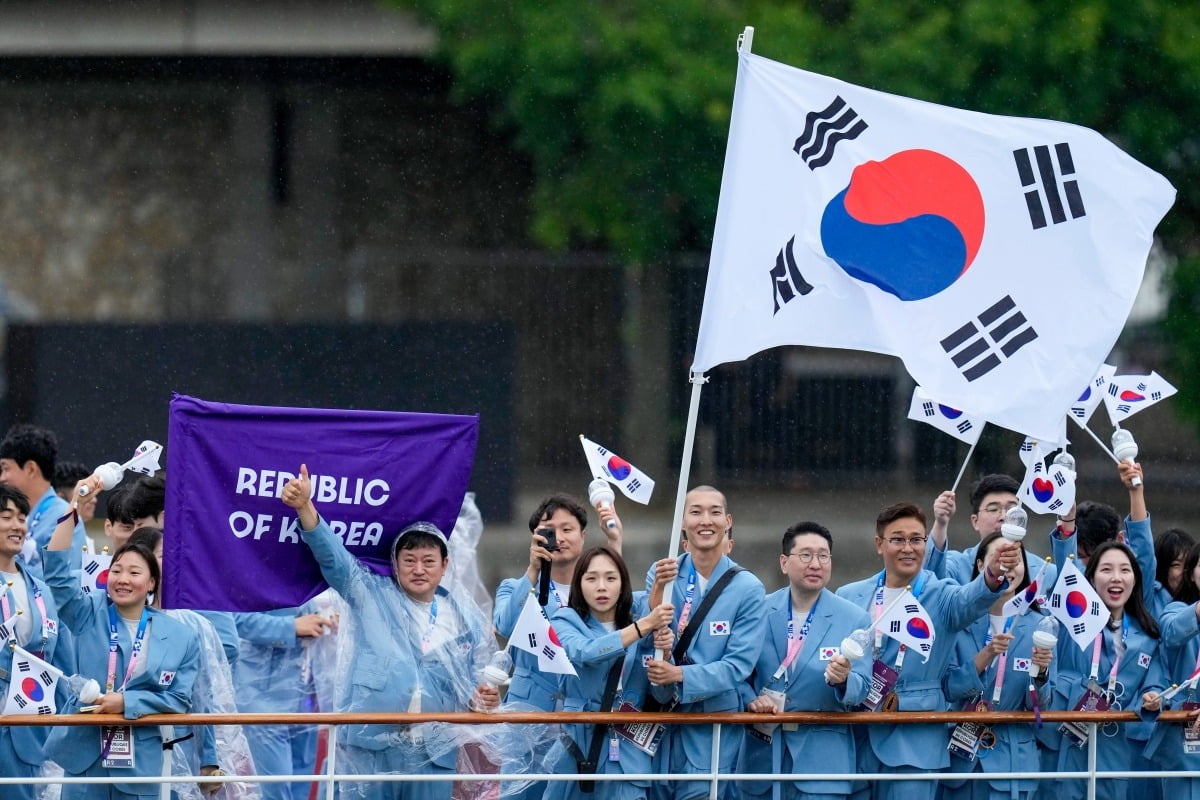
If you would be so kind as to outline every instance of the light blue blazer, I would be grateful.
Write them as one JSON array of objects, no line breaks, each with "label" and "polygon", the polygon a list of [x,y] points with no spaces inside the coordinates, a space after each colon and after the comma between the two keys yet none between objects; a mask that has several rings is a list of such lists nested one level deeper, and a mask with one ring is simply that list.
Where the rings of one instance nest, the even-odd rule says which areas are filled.
[{"label": "light blue blazer", "polygon": [[[556,675],[541,672],[537,666],[537,657],[525,651],[510,649],[514,667],[510,684],[505,699],[505,705],[513,705],[525,710],[553,711],[563,697],[561,687]],[[527,577],[523,576],[504,580],[497,589],[494,602],[493,621],[498,635],[506,638],[510,636],[531,591],[531,585]],[[552,594],[543,609],[548,618],[557,611],[557,602]]]},{"label": "light blue blazer", "polygon": [[[125,689],[125,718],[132,720],[154,713],[185,713],[189,711],[192,691],[200,663],[199,639],[190,628],[160,611],[151,608],[146,639],[146,670],[131,679]],[[83,594],[77,576],[70,571],[68,551],[43,551],[46,579],[58,604],[63,621],[75,635],[79,675],[96,679],[104,687],[108,669],[109,645],[108,596],[99,593]],[[47,741],[46,754],[61,765],[68,775],[78,775],[98,766],[102,747],[100,728],[91,726],[55,727]],[[113,775],[148,776],[162,775],[162,742],[159,726],[138,726],[133,728],[135,765],[132,770],[111,770]],[[134,643],[124,625],[118,625],[117,682],[123,680]],[[157,796],[159,789],[155,784],[116,784],[117,788],[129,794]],[[59,713],[76,713],[79,703],[77,697],[71,696]]]},{"label": "light blue blazer", "polygon": [[[422,654],[417,631],[411,630],[402,605],[408,601],[394,579],[372,573],[357,562],[323,518],[312,531],[301,531],[301,537],[312,551],[328,584],[340,593],[354,613],[352,646],[353,655],[338,710],[347,712],[408,711],[415,692],[420,692],[421,712],[466,711],[480,674],[494,651],[494,642],[483,630],[476,612],[462,606],[443,588],[436,590],[439,603],[451,603],[463,625],[454,637]],[[409,738],[402,735],[406,726],[384,725],[346,725],[340,740],[354,746],[376,751],[395,746],[409,746]],[[440,767],[454,768],[457,752],[443,736],[436,742],[424,741],[425,756]]]},{"label": "light blue blazer", "polygon": [[[1181,685],[1195,670],[1200,646],[1200,627],[1196,617],[1197,604],[1171,602],[1159,617],[1161,636],[1160,644],[1166,664],[1167,684]],[[1184,753],[1181,738],[1181,723],[1154,723],[1145,754],[1164,770],[1190,770],[1200,775],[1200,755],[1188,755]],[[1197,701],[1200,697],[1200,689],[1181,693],[1167,703],[1177,708],[1185,701]]]},{"label": "light blue blazer", "polygon": [[[946,674],[946,695],[953,709],[980,697],[991,704],[1000,662],[998,656],[982,675],[977,671],[973,660],[989,640],[990,626],[988,617],[981,617],[955,637],[955,653]],[[992,750],[980,749],[978,758],[972,763],[956,757],[951,757],[951,770],[965,772],[1030,772],[1039,770],[1040,763],[1034,724],[1001,724],[990,726],[997,740]],[[992,705],[996,711],[1033,711],[1033,705],[1030,690],[1029,665],[1032,657],[1033,635],[1044,615],[1033,610],[1017,617],[1009,632],[1015,637],[1009,647],[1002,693],[998,703]],[[1053,658],[1046,674],[1047,680],[1038,687],[1038,705],[1043,711],[1051,708],[1057,664]],[[1016,790],[1033,793],[1039,783],[1034,780],[1018,780]],[[1009,792],[1010,781],[989,781],[991,788],[999,792]],[[948,780],[945,785],[957,789],[967,782]]]},{"label": "light blue blazer", "polygon": [[[870,628],[870,618],[863,609],[825,589],[821,593],[802,649],[784,676],[775,682],[772,677],[786,657],[788,642],[788,614],[791,603],[790,589],[786,586],[766,597],[767,616],[765,640],[750,681],[752,698],[766,689],[783,692],[787,695],[785,711],[847,711],[863,702],[870,686],[872,660],[867,656],[852,663],[852,670],[845,684],[833,687],[825,683],[824,674],[829,658],[840,649],[841,642],[855,630]],[[750,734],[746,734],[738,768],[741,773],[790,771],[799,774],[801,765],[807,765],[809,771],[854,773],[856,766],[854,734],[848,725],[804,725],[788,730],[776,728],[769,744]],[[808,793],[846,795],[853,792],[852,781],[795,782],[794,788]],[[756,781],[738,784],[744,794],[767,795],[772,788],[769,782]],[[805,620],[793,620],[798,630]],[[770,722],[770,716],[763,715],[763,722]]]},{"label": "light blue blazer", "polygon": [[[29,610],[32,625],[30,639],[22,647],[62,670],[68,676],[76,671],[72,647],[60,647],[59,614],[55,599],[48,585],[17,559],[17,569],[25,578],[29,601]],[[11,758],[18,759],[29,765],[40,767],[44,760],[43,748],[50,729],[44,727],[24,726],[14,726],[9,729],[13,752],[7,753],[0,750],[0,758]],[[0,642],[0,697],[7,698],[11,677],[13,651]],[[44,652],[36,652],[42,649],[42,636],[43,618],[33,599],[33,588],[34,584],[41,590],[48,618],[54,623],[49,630]],[[0,590],[8,591],[12,608],[11,590],[0,586]],[[60,705],[65,693],[60,693]]]},{"label": "light blue blazer", "polygon": [[[964,586],[947,579],[938,580],[932,572],[923,571],[925,585],[918,598],[934,622],[935,640],[928,662],[923,662],[920,653],[907,652],[896,688],[900,711],[938,711],[949,710],[942,682],[954,651],[954,636],[984,614],[999,593],[989,590],[982,575]],[[939,770],[949,766],[948,731],[942,724],[908,724],[895,726],[866,725],[868,745],[881,763],[890,766],[907,766],[924,770]],[[871,614],[877,585],[878,575],[839,588],[836,593]],[[884,637],[879,657],[890,666],[894,666],[900,645],[889,637]]]},{"label": "light blue blazer", "polygon": [[[621,647],[619,630],[609,632],[590,615],[585,621],[570,607],[556,610],[552,620],[555,631],[579,677],[561,676],[564,711],[604,711],[601,705],[609,671],[619,658],[623,663],[620,689],[614,699],[615,707],[627,702],[639,709],[644,708],[649,686],[642,657],[653,655],[652,637],[646,636],[626,648]],[[609,746],[607,740],[599,752],[599,774],[633,774],[651,772],[652,758],[626,740],[618,743],[619,761],[608,761]],[[545,800],[590,797],[580,791],[577,782],[550,782],[546,791]],[[565,725],[567,733],[585,757],[589,754],[595,725]],[[552,762],[558,772],[572,772],[576,770],[575,757],[560,744],[552,750]],[[647,597],[643,591],[634,594],[633,618],[637,619],[648,614]],[[595,787],[599,797],[615,793],[618,784],[601,783]],[[649,781],[631,781],[632,786],[649,787]]]}]

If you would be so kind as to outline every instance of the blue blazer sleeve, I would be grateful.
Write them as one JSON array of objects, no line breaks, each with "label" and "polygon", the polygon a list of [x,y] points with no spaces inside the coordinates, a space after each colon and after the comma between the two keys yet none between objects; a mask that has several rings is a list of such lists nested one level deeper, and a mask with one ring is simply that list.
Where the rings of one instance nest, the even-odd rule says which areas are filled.
[{"label": "blue blazer sleeve", "polygon": [[528,596],[531,586],[527,578],[523,576],[502,581],[496,592],[493,615],[493,621],[499,635],[506,637],[510,636]]},{"label": "blue blazer sleeve", "polygon": [[51,591],[61,619],[75,635],[88,635],[96,612],[96,607],[89,596],[83,592],[78,579],[70,570],[68,551],[58,550],[42,550],[42,558],[45,581]]},{"label": "blue blazer sleeve", "polygon": [[297,643],[294,615],[284,615],[261,612],[234,613],[237,636],[257,645],[276,647],[289,647]]},{"label": "blue blazer sleeve", "polygon": [[333,534],[324,518],[320,517],[317,527],[309,531],[301,531],[301,538],[308,545],[317,561],[323,576],[328,584],[349,600],[351,584],[358,568],[357,561],[345,547],[340,538]]},{"label": "blue blazer sleeve", "polygon": [[573,609],[567,607],[554,611],[551,620],[571,663],[575,665],[609,662],[625,654],[625,649],[621,644],[621,636],[619,630],[606,633],[602,636],[596,637]]},{"label": "blue blazer sleeve", "polygon": [[1162,613],[1159,619],[1161,638],[1161,644],[1167,648],[1178,648],[1182,646],[1190,639],[1200,633],[1200,625],[1197,618],[1197,604],[1187,604],[1180,602],[1171,602]]}]

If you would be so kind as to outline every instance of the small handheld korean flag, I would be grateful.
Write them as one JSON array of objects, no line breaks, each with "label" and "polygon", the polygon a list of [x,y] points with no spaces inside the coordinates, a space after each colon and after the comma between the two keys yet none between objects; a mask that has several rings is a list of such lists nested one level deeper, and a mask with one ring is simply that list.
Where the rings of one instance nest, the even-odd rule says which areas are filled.
[{"label": "small handheld korean flag", "polygon": [[1149,375],[1128,375],[1116,376],[1110,380],[1103,398],[1109,415],[1114,426],[1118,426],[1129,417],[1175,394],[1178,390],[1153,370]]},{"label": "small handheld korean flag", "polygon": [[1073,559],[1069,559],[1062,567],[1057,581],[1048,600],[1049,612],[1058,619],[1081,649],[1086,649],[1103,629],[1110,615],[1099,596],[1077,567]]},{"label": "small handheld korean flag", "polygon": [[163,449],[161,445],[151,440],[144,440],[135,450],[130,460],[121,465],[122,471],[129,471],[147,475],[153,475],[161,469],[159,459]]},{"label": "small handheld korean flag", "polygon": [[968,444],[976,444],[985,424],[984,420],[972,417],[962,411],[937,402],[918,385],[914,389],[908,413],[908,419],[924,422]]},{"label": "small handheld korean flag", "polygon": [[577,676],[576,672],[542,608],[537,602],[534,594],[530,593],[509,639],[509,646],[531,653],[537,657],[539,671],[547,673],[566,674]]},{"label": "small handheld korean flag", "polygon": [[594,477],[604,478],[619,488],[626,497],[643,505],[648,504],[655,484],[654,480],[628,462],[606,448],[581,435],[580,439]]},{"label": "small handheld korean flag", "polygon": [[107,587],[108,573],[112,560],[112,555],[106,552],[94,553],[88,551],[83,554],[82,569],[79,574],[82,591],[86,594],[90,594],[94,592],[105,593]]},{"label": "small handheld korean flag", "polygon": [[15,644],[16,628],[18,617],[23,612],[18,609],[17,613],[6,620],[0,621],[0,643],[6,643]]},{"label": "small handheld korean flag", "polygon": [[1069,416],[1082,427],[1086,427],[1091,416],[1103,400],[1108,389],[1109,382],[1114,378],[1116,367],[1103,363],[1090,383],[1085,387],[1080,396],[1069,409]]},{"label": "small handheld korean flag", "polygon": [[[1023,503],[1036,513],[1043,514],[1054,514],[1063,513],[1074,504],[1076,495],[1075,473],[1058,464],[1045,465],[1040,445],[1034,443],[1033,456],[1027,465],[1027,470],[1019,494]],[[1022,457],[1024,454],[1024,445],[1022,445]]]},{"label": "small handheld korean flag", "polygon": [[873,625],[875,629],[896,640],[905,646],[920,653],[924,661],[928,661],[935,638],[935,629],[931,618],[917,598],[906,588]]},{"label": "small handheld korean flag", "polygon": [[1026,613],[1038,597],[1039,587],[1039,579],[1033,579],[1025,590],[1016,594],[1002,606],[1001,617],[1008,617],[1022,615]]},{"label": "small handheld korean flag", "polygon": [[56,713],[55,693],[58,681],[63,675],[62,671],[17,646],[13,651],[10,682],[3,713],[7,715],[51,715]]}]

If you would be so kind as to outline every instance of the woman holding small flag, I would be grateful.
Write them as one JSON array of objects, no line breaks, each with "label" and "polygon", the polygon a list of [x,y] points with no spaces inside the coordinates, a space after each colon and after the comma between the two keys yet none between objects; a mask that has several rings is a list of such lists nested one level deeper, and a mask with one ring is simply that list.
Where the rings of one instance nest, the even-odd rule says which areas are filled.
[{"label": "woman holding small flag", "polygon": [[[1041,711],[1052,701],[1055,672],[1052,649],[1035,645],[1035,635],[1047,620],[1056,627],[1054,617],[1045,616],[1037,600],[1027,596],[1036,592],[1028,572],[1028,560],[1021,544],[1021,557],[1008,573],[1008,587],[994,600],[987,615],[976,620],[955,637],[955,654],[946,675],[946,694],[952,705],[968,710]],[[951,770],[955,772],[1036,772],[1041,768],[1034,727],[1023,724],[986,725],[986,717],[976,722],[956,726],[950,738]],[[1037,790],[1039,781],[1028,779],[980,781],[948,780],[943,783],[945,800],[1029,800]],[[978,546],[972,578],[979,576],[990,553],[1005,543],[1001,532],[987,535]]]},{"label": "woman holding small flag", "polygon": [[[45,574],[64,621],[75,637],[79,675],[99,680],[105,690],[94,706],[82,708],[78,696],[67,699],[66,714],[89,710],[136,719],[149,713],[187,713],[200,662],[200,641],[191,629],[151,606],[153,594],[160,589],[161,574],[154,554],[142,545],[129,543],[117,549],[110,567],[106,594],[84,594],[77,576],[70,570],[69,555],[77,517],[74,510],[61,517],[43,556]],[[60,727],[51,732],[45,752],[71,777],[136,777],[161,775],[164,750],[160,726],[105,725]],[[157,797],[161,787],[156,784],[118,783],[111,785],[67,784],[62,789],[63,800],[106,798],[131,795]],[[98,477],[90,476],[75,488],[86,486],[95,494],[104,489]]]},{"label": "woman holding small flag", "polygon": [[[571,581],[568,605],[553,614],[554,629],[578,675],[562,675],[563,711],[639,711],[645,706],[650,687],[642,660],[656,649],[670,650],[675,639],[669,627],[675,610],[668,601],[650,609],[646,591],[633,592],[628,571],[620,554],[603,545],[586,551],[579,559]],[[586,796],[586,773],[631,774],[652,772],[652,756],[658,745],[662,725],[567,725],[566,740],[550,752],[551,772],[580,772],[580,782],[549,782],[545,795],[546,800],[574,800]],[[643,800],[649,793],[649,781],[597,782],[591,796],[604,800]],[[663,589],[676,579],[677,569],[673,558],[656,563],[656,580]]]},{"label": "woman holding small flag", "polygon": [[[1159,628],[1149,610],[1144,595],[1144,577],[1132,550],[1123,543],[1108,540],[1095,549],[1088,562],[1085,578],[1107,611],[1107,622],[1084,648],[1071,636],[1060,636],[1057,647],[1058,677],[1055,686],[1056,708],[1067,710],[1159,710],[1166,672],[1159,646]],[[1098,727],[1098,763],[1110,770],[1131,770],[1135,751],[1141,744],[1127,739],[1123,725],[1112,723]],[[1081,771],[1086,770],[1088,729],[1085,725],[1064,723],[1057,771]],[[1097,601],[1078,588],[1067,593],[1062,586],[1077,570],[1064,568],[1053,594],[1064,596],[1061,605],[1070,617],[1086,617],[1085,608]],[[1128,794],[1127,779],[1103,779],[1097,782],[1097,796],[1103,800],[1123,800]],[[1080,800],[1086,795],[1086,780],[1068,780],[1057,783],[1058,796],[1064,800]],[[1074,536],[1068,542],[1069,550],[1073,550]]]}]

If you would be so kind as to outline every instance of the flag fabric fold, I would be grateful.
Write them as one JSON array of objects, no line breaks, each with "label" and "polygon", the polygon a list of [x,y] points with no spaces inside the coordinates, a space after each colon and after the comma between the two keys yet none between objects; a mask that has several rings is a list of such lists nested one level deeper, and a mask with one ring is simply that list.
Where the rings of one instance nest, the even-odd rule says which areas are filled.
[{"label": "flag fabric fold", "polygon": [[1045,455],[1039,442],[1027,438],[1021,449],[1021,456],[1027,467],[1018,495],[1024,505],[1035,513],[1042,514],[1056,514],[1065,513],[1076,501],[1075,472],[1057,464],[1045,464]]},{"label": "flag fabric fold", "polygon": [[543,609],[537,602],[534,593],[530,594],[524,605],[508,641],[509,646],[531,653],[537,657],[538,669],[545,673],[578,675],[568,657]]},{"label": "flag fabric fold", "polygon": [[1048,609],[1063,625],[1081,650],[1091,646],[1097,634],[1101,633],[1110,616],[1109,612],[1099,596],[1072,559],[1068,559],[1061,567],[1057,581],[1047,601]]},{"label": "flag fabric fold", "polygon": [[630,463],[601,445],[581,435],[580,439],[590,468],[594,477],[603,478],[619,488],[622,493],[629,499],[644,505],[649,503],[655,484],[654,480]]},{"label": "flag fabric fold", "polygon": [[[1174,201],[1175,191],[1166,179],[1127,155],[1096,131],[1066,123],[982,114],[878,92],[743,52],[739,56],[732,115],[704,303],[692,370],[698,373],[779,345],[805,345],[871,351],[898,356],[917,383],[943,404],[1050,442],[1064,415],[1116,342],[1138,291],[1156,226]],[[1065,297],[1084,314],[1063,314]]]},{"label": "flag fabric fold", "polygon": [[107,552],[94,553],[90,551],[83,553],[82,568],[79,574],[81,589],[86,594],[97,592],[102,594],[106,592],[108,576],[108,571],[112,561],[112,555]]},{"label": "flag fabric fold", "polygon": [[916,597],[906,588],[875,622],[873,628],[894,639],[904,646],[921,654],[924,661],[928,661],[936,635],[932,619]]}]

